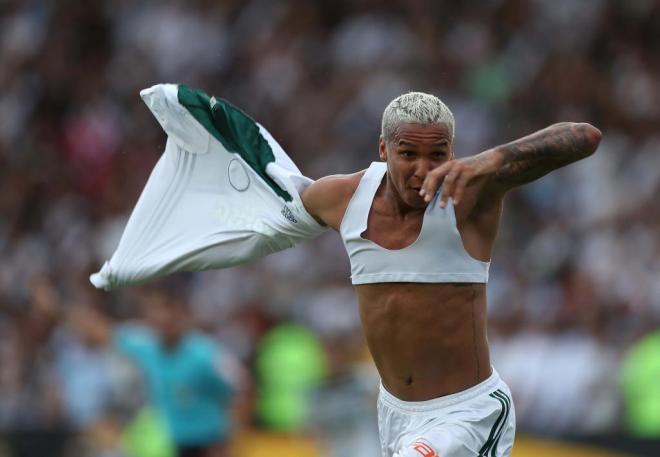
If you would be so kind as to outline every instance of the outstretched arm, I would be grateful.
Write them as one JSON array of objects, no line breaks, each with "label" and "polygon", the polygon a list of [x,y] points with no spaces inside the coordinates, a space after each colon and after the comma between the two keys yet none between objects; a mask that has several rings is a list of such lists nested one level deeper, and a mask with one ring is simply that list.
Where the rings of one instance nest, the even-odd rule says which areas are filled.
[{"label": "outstretched arm", "polygon": [[565,122],[552,125],[544,129],[509,143],[493,148],[471,157],[450,161],[428,174],[420,193],[429,201],[442,184],[441,206],[445,206],[449,197],[453,198],[455,204],[459,204],[467,186],[478,179],[485,179],[483,191],[502,193],[512,188],[535,180],[556,169],[591,155],[599,145],[601,133],[598,129],[586,123],[571,123]]},{"label": "outstretched arm", "polygon": [[582,123],[559,123],[507,144],[495,148],[493,154],[496,158],[496,169],[494,175],[494,181],[508,188],[513,187],[533,181],[556,169],[591,155],[598,147],[601,137],[601,132],[590,124]]}]

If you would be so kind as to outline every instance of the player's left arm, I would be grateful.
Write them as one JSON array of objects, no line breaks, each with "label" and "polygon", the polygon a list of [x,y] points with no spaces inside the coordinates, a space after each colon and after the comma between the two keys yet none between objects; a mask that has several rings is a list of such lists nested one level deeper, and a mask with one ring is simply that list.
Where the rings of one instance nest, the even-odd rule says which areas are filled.
[{"label": "player's left arm", "polygon": [[598,129],[587,123],[575,123],[563,122],[551,126],[509,143],[493,148],[471,157],[449,161],[428,174],[420,192],[428,202],[442,184],[441,206],[444,207],[451,196],[455,205],[460,204],[466,189],[471,183],[479,181],[483,183],[480,193],[486,192],[491,195],[502,195],[507,191],[517,186],[531,182],[554,170],[589,156],[595,152],[600,142],[602,134]]}]

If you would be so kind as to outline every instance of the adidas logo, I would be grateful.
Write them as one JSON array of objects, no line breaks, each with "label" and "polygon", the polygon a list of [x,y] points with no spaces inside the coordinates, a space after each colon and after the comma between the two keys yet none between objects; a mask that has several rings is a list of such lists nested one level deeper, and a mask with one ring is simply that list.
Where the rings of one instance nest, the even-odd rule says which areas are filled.
[{"label": "adidas logo", "polygon": [[299,223],[298,222],[293,213],[289,208],[285,205],[281,211],[281,213],[285,218],[291,222],[295,223]]}]

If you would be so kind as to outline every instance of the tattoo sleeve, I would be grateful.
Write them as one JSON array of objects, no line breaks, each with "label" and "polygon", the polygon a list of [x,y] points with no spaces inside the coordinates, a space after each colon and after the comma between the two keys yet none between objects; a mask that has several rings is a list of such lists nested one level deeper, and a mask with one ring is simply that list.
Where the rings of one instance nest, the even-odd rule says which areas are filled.
[{"label": "tattoo sleeve", "polygon": [[514,141],[498,147],[494,150],[498,157],[499,165],[495,171],[494,177],[497,182],[509,186],[515,186],[528,183],[556,169],[591,155],[597,149],[601,136],[601,132],[590,124],[582,123],[559,123]]}]

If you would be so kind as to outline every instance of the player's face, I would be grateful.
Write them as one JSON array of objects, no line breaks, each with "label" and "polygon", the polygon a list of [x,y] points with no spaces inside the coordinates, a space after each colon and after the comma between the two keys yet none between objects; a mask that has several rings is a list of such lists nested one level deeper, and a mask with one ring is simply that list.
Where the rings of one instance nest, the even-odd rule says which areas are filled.
[{"label": "player's face", "polygon": [[419,194],[423,182],[429,172],[453,158],[452,136],[447,124],[418,124],[404,123],[399,125],[391,143],[387,143],[381,138],[379,151],[381,159],[387,161],[388,167],[388,177],[402,203],[413,208],[423,208],[428,205]]}]

